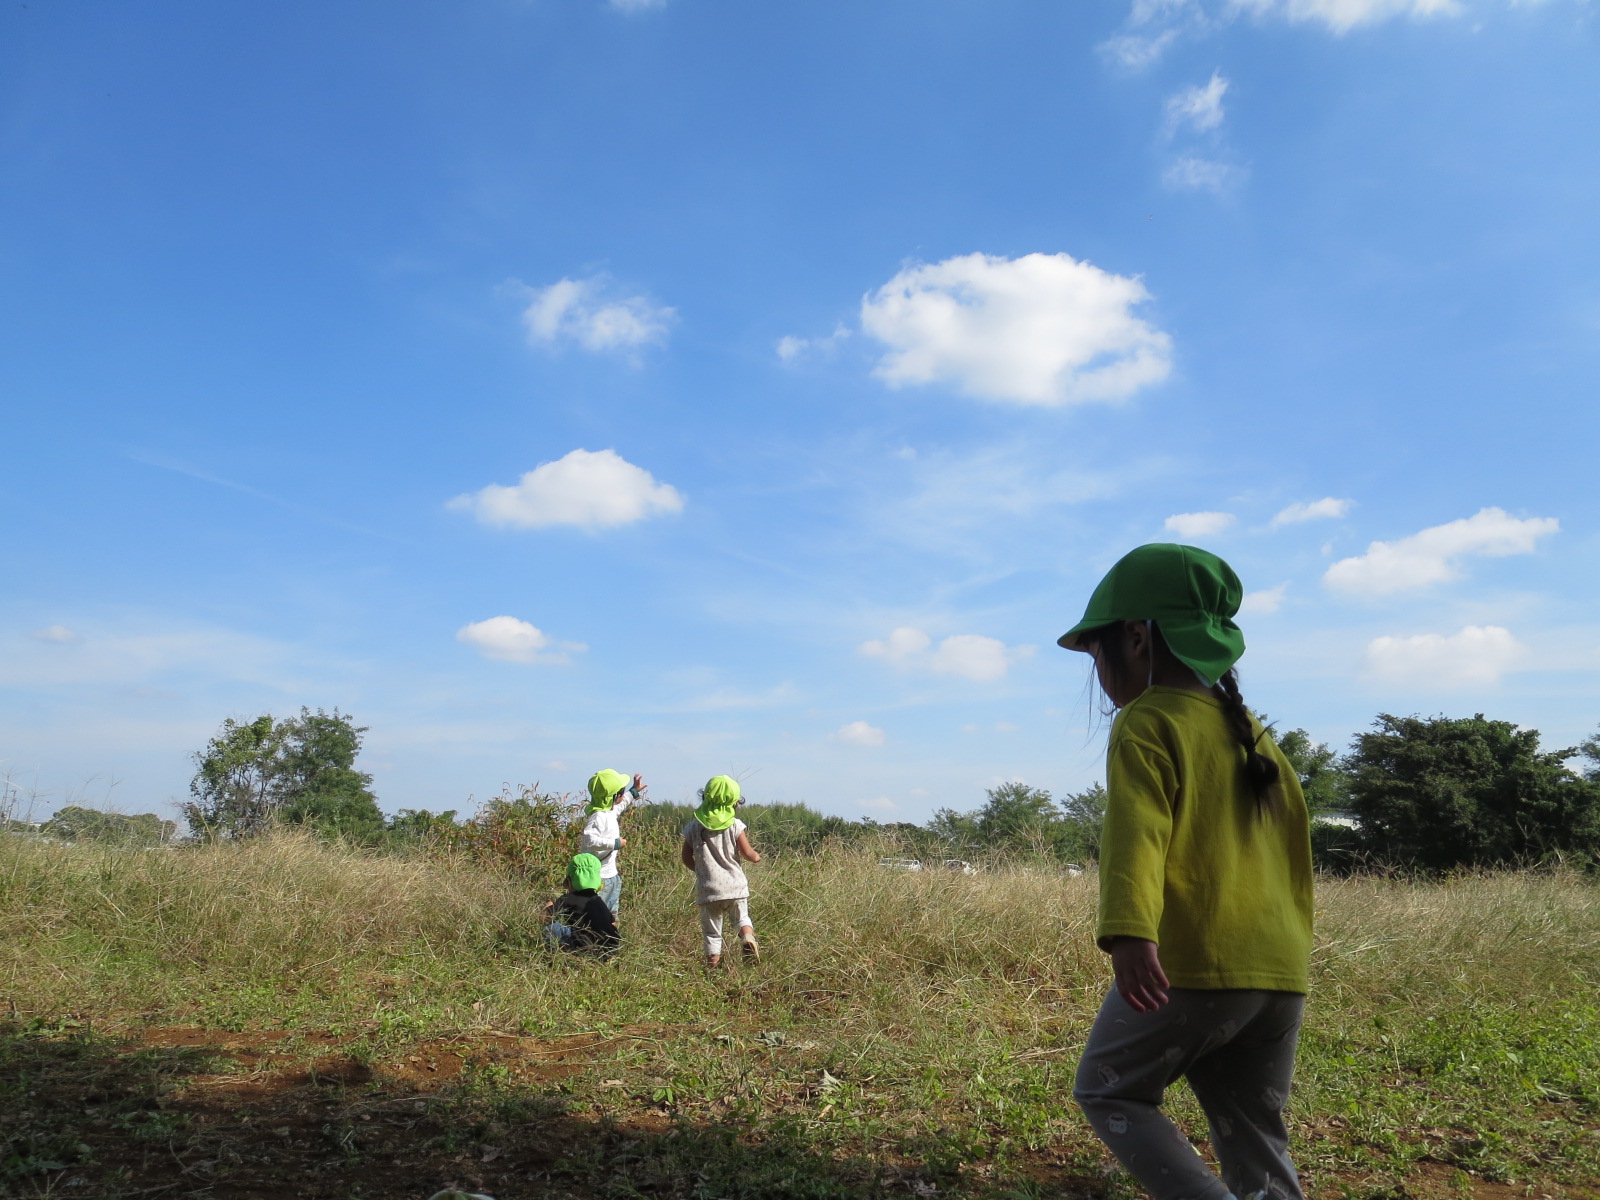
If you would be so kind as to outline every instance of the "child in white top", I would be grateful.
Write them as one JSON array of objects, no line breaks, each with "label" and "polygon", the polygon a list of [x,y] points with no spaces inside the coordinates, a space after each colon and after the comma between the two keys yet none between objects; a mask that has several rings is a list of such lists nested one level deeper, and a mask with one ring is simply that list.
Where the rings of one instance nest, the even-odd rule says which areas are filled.
[{"label": "child in white top", "polygon": [[696,894],[708,968],[719,966],[723,945],[722,930],[726,919],[737,923],[745,958],[759,962],[759,949],[748,912],[749,884],[739,859],[757,864],[762,859],[750,843],[745,824],[735,816],[735,809],[742,801],[738,783],[725,774],[711,779],[702,791],[702,801],[693,819],[684,826],[681,862],[696,874]]},{"label": "child in white top", "polygon": [[633,774],[631,784],[628,777],[611,769],[604,769],[592,775],[587,786],[590,799],[585,809],[586,819],[579,841],[578,852],[594,855],[600,862],[600,895],[615,916],[620,903],[621,881],[618,851],[628,843],[621,835],[619,818],[634,802],[647,802],[644,793],[646,787],[640,774]]}]

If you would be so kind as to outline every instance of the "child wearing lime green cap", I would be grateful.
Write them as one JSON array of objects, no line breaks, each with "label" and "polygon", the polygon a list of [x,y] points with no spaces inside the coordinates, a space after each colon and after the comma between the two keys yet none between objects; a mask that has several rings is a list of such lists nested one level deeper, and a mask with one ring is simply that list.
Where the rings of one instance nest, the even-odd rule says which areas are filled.
[{"label": "child wearing lime green cap", "polygon": [[724,774],[711,778],[701,791],[701,802],[693,818],[684,827],[680,861],[696,874],[696,897],[708,966],[714,968],[721,962],[724,924],[732,922],[737,926],[744,956],[751,961],[759,961],[759,952],[748,910],[750,888],[739,859],[755,864],[762,860],[750,842],[745,823],[737,818],[736,808],[743,803],[739,783]]},{"label": "child wearing lime green cap", "polygon": [[[1115,980],[1090,1033],[1076,1076],[1075,1097],[1099,1136],[1156,1200],[1302,1200],[1283,1119],[1307,988],[1312,916],[1312,873],[1307,810],[1295,772],[1241,698],[1234,665],[1245,649],[1234,618],[1243,593],[1238,578],[1222,559],[1194,547],[1153,543],[1120,559],[1096,588],[1082,619],[1058,643],[1091,655],[1100,687],[1117,711],[1107,750],[1107,803],[1101,843],[1098,943],[1111,956]],[[1222,1178],[1212,1173],[1160,1109],[1166,1087],[1185,1077],[1207,1116]]]},{"label": "child wearing lime green cap", "polygon": [[552,919],[546,930],[547,941],[555,948],[590,952],[608,959],[620,947],[620,935],[612,913],[598,891],[601,881],[599,860],[593,854],[579,853],[569,861],[566,878],[569,891],[545,906]]},{"label": "child wearing lime green cap", "polygon": [[586,787],[590,797],[584,811],[586,815],[578,846],[580,852],[592,854],[599,860],[601,872],[600,894],[614,915],[619,911],[622,882],[619,863],[620,851],[628,842],[621,835],[619,817],[629,809],[632,803],[647,802],[644,795],[646,788],[641,775],[636,773],[631,778],[611,769],[603,769],[592,775]]}]

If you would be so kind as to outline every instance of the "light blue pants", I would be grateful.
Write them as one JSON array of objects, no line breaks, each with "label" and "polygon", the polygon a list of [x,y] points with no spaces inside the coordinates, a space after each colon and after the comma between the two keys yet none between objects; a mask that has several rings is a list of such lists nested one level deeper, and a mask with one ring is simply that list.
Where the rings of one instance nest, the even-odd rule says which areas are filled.
[{"label": "light blue pants", "polygon": [[[1296,1172],[1287,1152],[1288,1138],[1282,1114],[1288,1098],[1305,996],[1282,991],[1169,989],[1169,1002],[1155,1012],[1136,1013],[1113,987],[1099,1011],[1078,1069],[1073,1093],[1095,1131],[1155,1200],[1221,1200],[1261,1195],[1266,1200],[1304,1200]],[[1212,1145],[1223,1174],[1219,1180],[1160,1107],[1166,1087],[1185,1077],[1208,1119]]]},{"label": "light blue pants", "polygon": [[614,916],[618,914],[622,884],[621,876],[619,874],[602,880],[598,892]]}]

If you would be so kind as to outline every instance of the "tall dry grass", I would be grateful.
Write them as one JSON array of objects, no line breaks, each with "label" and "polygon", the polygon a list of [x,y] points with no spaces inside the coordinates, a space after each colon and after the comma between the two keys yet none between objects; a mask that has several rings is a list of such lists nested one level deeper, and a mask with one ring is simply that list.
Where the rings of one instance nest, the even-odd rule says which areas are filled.
[{"label": "tall dry grass", "polygon": [[[110,1018],[230,1021],[358,1021],[400,1011],[421,1025],[551,1028],[588,1013],[619,1021],[684,1020],[708,1010],[697,999],[723,985],[702,978],[690,875],[677,864],[674,840],[661,834],[627,851],[622,914],[626,952],[608,967],[550,957],[540,943],[544,894],[464,861],[435,855],[378,855],[285,834],[243,843],[145,851],[0,838],[0,989],[12,1011],[36,1017],[75,1011]],[[818,854],[777,857],[751,869],[754,919],[767,950],[757,993],[769,1020],[848,1019],[856,1030],[938,1024],[978,1011],[991,1032],[1038,1039],[1087,1019],[1107,983],[1106,965],[1092,944],[1096,881],[1027,868],[970,875],[884,870],[876,846],[829,846]],[[1576,875],[1520,873],[1469,875],[1432,883],[1379,878],[1329,878],[1319,881],[1313,1005],[1320,1010],[1360,1012],[1456,1004],[1464,995],[1511,1000],[1592,987],[1600,980],[1600,891]]]}]

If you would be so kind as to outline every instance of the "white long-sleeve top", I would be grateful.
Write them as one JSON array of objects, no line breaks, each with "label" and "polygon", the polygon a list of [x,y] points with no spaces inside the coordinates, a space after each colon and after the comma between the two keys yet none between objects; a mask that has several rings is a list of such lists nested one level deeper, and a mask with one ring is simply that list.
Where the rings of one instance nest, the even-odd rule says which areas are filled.
[{"label": "white long-sleeve top", "polygon": [[618,818],[639,797],[632,795],[631,788],[614,802],[610,809],[596,811],[588,816],[580,836],[578,852],[594,854],[600,860],[602,880],[619,875],[620,826]]}]

